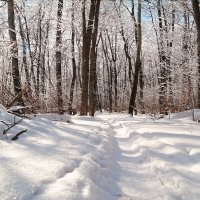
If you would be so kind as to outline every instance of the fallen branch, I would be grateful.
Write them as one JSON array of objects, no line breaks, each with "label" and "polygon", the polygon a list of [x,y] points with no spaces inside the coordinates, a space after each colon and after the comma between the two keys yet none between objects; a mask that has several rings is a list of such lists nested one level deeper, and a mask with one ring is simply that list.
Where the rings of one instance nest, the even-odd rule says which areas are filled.
[{"label": "fallen branch", "polygon": [[26,85],[18,94],[16,97],[15,95],[15,98],[11,101],[13,102],[9,102],[11,103],[8,105],[9,108],[16,102],[21,98],[22,98],[24,93],[25,93],[29,86],[30,85]]},{"label": "fallen branch", "polygon": [[28,113],[31,113],[30,110],[33,109],[32,106],[15,106],[10,108],[6,111],[8,112],[19,117],[27,118],[25,117],[28,117],[24,114]]},{"label": "fallen branch", "polygon": [[8,127],[13,124],[9,124],[1,120],[0,122],[2,123]]},{"label": "fallen branch", "polygon": [[3,135],[4,135],[12,128],[18,124],[22,122],[23,119],[19,119],[21,120],[15,122],[14,120],[14,123],[10,125],[7,129],[3,130]]},{"label": "fallen branch", "polygon": [[23,130],[18,133],[13,137],[10,139],[14,141],[20,138],[19,137],[19,136],[24,133],[28,131],[27,130],[26,128],[25,130]]}]

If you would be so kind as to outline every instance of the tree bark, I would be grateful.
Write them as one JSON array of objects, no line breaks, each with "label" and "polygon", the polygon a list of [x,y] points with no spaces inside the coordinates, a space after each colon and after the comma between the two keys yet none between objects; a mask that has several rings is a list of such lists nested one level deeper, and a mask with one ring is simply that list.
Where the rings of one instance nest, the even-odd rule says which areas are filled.
[{"label": "tree bark", "polygon": [[[108,99],[107,96],[106,94],[106,101],[107,103],[107,99],[109,103],[109,111],[111,114],[112,110],[112,67],[110,63],[110,67],[109,65],[109,60],[108,51],[106,51],[107,48],[106,41],[104,42],[102,34],[100,36],[102,42],[102,46],[103,52],[105,59],[106,70],[103,71],[106,71],[107,69],[107,76],[108,82],[107,80],[108,93]],[[106,91],[106,87],[104,91],[104,93],[107,93]],[[106,82],[104,80],[104,86]],[[107,104],[106,103],[106,108],[107,108]],[[105,104],[105,99],[104,102]],[[103,74],[105,74],[104,72]],[[111,63],[111,60],[110,62]],[[104,64],[103,65],[104,67]]]},{"label": "tree bark", "polygon": [[71,35],[71,48],[72,60],[71,58],[72,64],[72,77],[70,89],[70,95],[68,111],[69,114],[72,114],[72,110],[73,98],[74,90],[76,79],[76,68],[75,51],[75,35],[74,18],[74,0],[72,0],[72,6],[71,23],[72,32]]},{"label": "tree bark", "polygon": [[30,60],[30,65],[31,63],[30,69],[31,73],[30,74],[30,81],[31,79],[33,80],[33,84],[36,91],[36,79],[34,71],[34,61],[32,51],[30,37],[30,33],[27,20],[25,14],[23,17],[24,19],[26,30],[27,46],[29,54]]},{"label": "tree bark", "polygon": [[[110,35],[108,31],[106,28],[106,33],[108,40],[108,44],[110,49],[111,55],[111,59],[109,59],[111,64],[110,65],[110,76],[112,76],[110,80],[112,80],[111,83],[112,85],[113,83],[114,81],[114,107],[115,113],[117,110],[117,106],[118,94],[117,85],[118,81],[117,66],[117,62],[116,64],[117,60],[117,30],[116,28],[116,33],[114,37],[114,41],[115,41],[113,45],[113,42],[110,37],[111,33]],[[113,65],[113,70],[112,68]],[[112,94],[112,89],[111,92]],[[112,87],[113,87],[113,86],[110,86]]]},{"label": "tree bark", "polygon": [[27,49],[26,51],[27,47],[25,34],[25,31],[24,31],[21,18],[19,14],[19,8],[17,8],[18,17],[19,25],[19,30],[22,42],[22,46],[23,60],[22,58],[23,62],[23,66],[25,71],[26,81],[29,86],[31,86],[30,77],[28,66],[27,61]]},{"label": "tree bark", "polygon": [[38,33],[37,38],[37,44],[38,50],[37,65],[36,82],[36,94],[38,101],[38,107],[40,107],[39,98],[40,100],[40,79],[41,75],[42,61],[42,20],[43,16],[42,11],[42,6],[40,3],[39,12],[38,26],[37,35]]},{"label": "tree bark", "polygon": [[192,5],[194,14],[194,18],[196,26],[197,32],[197,54],[198,70],[198,94],[197,105],[199,109],[200,107],[200,8],[200,4],[198,0],[192,0]]},{"label": "tree bark", "polygon": [[83,37],[82,56],[82,89],[81,98],[80,115],[87,115],[88,109],[88,92],[89,74],[89,66],[90,56],[91,40],[93,28],[94,23],[95,9],[96,0],[91,0],[89,18],[87,28],[86,25],[86,21],[85,2],[87,1],[83,0],[82,1],[83,5],[82,9],[82,13]]},{"label": "tree bark", "polygon": [[58,0],[58,4],[57,19],[57,25],[56,42],[56,73],[57,85],[56,83],[57,94],[58,112],[61,114],[63,114],[63,105],[62,88],[62,71],[61,67],[62,58],[61,49],[62,43],[61,39],[62,35],[62,14],[63,4],[63,0]]},{"label": "tree bark", "polygon": [[163,31],[164,31],[163,25],[162,12],[161,0],[157,0],[157,6],[159,29],[160,36],[159,41],[159,50],[160,68],[159,86],[159,97],[160,113],[163,113],[163,109],[165,110],[167,99],[167,77],[166,60],[166,53],[164,47],[164,35]]},{"label": "tree bark", "polygon": [[[15,95],[17,96],[21,91],[21,83],[19,70],[18,57],[18,48],[16,36],[15,21],[14,5],[14,1],[12,0],[8,0],[8,23],[9,29],[10,45],[11,58],[12,66],[12,74],[14,87]],[[23,104],[23,100],[21,97],[18,101],[19,104]]]},{"label": "tree bark", "polygon": [[142,41],[141,24],[141,0],[138,0],[138,8],[137,31],[138,40],[137,45],[137,49],[136,60],[135,67],[134,80],[132,89],[131,94],[129,105],[129,114],[132,115],[134,115],[133,114],[134,109],[136,114],[136,107],[135,109],[136,104],[136,100],[137,90],[138,82],[139,72],[141,65],[141,53]]},{"label": "tree bark", "polygon": [[89,88],[89,114],[90,116],[94,116],[96,104],[97,90],[96,92],[97,88],[96,86],[97,82],[96,68],[97,50],[96,46],[97,41],[98,29],[99,16],[100,2],[102,0],[97,0],[96,2],[95,9],[95,13],[94,26],[92,36],[92,42],[90,57],[90,71]]}]

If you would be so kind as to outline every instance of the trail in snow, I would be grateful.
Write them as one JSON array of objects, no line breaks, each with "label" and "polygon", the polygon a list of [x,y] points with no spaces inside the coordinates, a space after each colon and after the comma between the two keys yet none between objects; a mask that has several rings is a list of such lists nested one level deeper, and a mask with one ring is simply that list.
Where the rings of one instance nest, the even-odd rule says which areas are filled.
[{"label": "trail in snow", "polygon": [[[108,116],[107,120],[115,133],[115,138],[118,145],[119,149],[115,151],[115,158],[120,167],[119,173],[120,177],[118,184],[121,189],[121,199],[192,199],[199,199],[200,191],[199,189],[200,183],[200,128],[198,124],[190,123],[183,123],[175,121],[163,120],[156,122],[143,117],[136,117],[133,119],[120,117],[120,116],[114,118]],[[107,116],[100,116],[105,119]]]},{"label": "trail in snow", "polygon": [[[117,199],[120,189],[117,184],[118,178],[115,172],[118,171],[118,166],[113,157],[113,151],[116,149],[113,144],[113,135],[108,133],[109,126],[93,118],[87,117],[73,117],[73,123],[66,123],[70,118],[49,115],[40,115],[30,120],[26,119],[18,126],[12,130],[14,132],[8,134],[8,138],[21,129],[28,128],[27,134],[22,135],[18,141],[12,142],[5,139],[5,135],[0,137],[0,182],[0,199],[3,200],[68,200],[99,200],[106,199],[113,200]],[[5,111],[0,111],[0,119],[12,123],[14,117]],[[1,130],[5,129],[4,125],[0,125]]]},{"label": "trail in snow", "polygon": [[[28,131],[27,134],[21,136],[19,141],[13,142],[7,140],[3,137],[0,138],[0,200],[6,200],[116,200],[166,199],[191,199],[198,200],[200,195],[200,127],[198,123],[193,123],[188,117],[188,113],[184,113],[184,119],[181,114],[171,116],[171,119],[166,119],[155,121],[145,116],[140,116],[132,118],[125,114],[99,114],[94,118],[77,116],[70,118],[66,116],[61,117],[52,115],[39,115],[31,120],[26,120],[12,131],[16,132],[27,127]],[[13,116],[0,109],[0,120],[13,121]],[[3,130],[4,126],[0,124],[0,130]],[[65,123],[68,121],[72,121],[72,123]]]}]

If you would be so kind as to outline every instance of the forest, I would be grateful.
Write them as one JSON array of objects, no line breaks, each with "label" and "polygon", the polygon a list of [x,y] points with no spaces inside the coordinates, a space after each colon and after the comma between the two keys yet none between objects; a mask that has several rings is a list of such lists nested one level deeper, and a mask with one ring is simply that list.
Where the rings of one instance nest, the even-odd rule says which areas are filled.
[{"label": "forest", "polygon": [[90,0],[0,0],[0,72],[1,76],[0,103],[8,108],[14,105],[30,106],[33,112],[54,112],[85,115],[94,116],[95,111],[126,112],[130,114],[145,113],[153,115],[171,113],[200,107],[200,9],[198,0]]},{"label": "forest", "polygon": [[200,0],[0,0],[0,163],[0,200],[185,200],[200,200],[200,59]]}]

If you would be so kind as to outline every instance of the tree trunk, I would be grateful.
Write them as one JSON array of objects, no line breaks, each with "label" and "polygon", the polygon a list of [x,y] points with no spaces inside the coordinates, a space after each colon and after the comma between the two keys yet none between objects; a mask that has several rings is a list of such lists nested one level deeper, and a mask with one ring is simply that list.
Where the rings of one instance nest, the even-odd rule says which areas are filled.
[{"label": "tree trunk", "polygon": [[159,97],[160,113],[163,113],[165,110],[167,99],[167,79],[166,62],[166,53],[164,47],[164,37],[163,33],[164,29],[163,27],[162,12],[161,0],[157,0],[157,7],[159,26],[160,40],[158,46],[159,44],[159,52],[160,66],[160,70],[159,87]]},{"label": "tree trunk", "polygon": [[198,104],[198,108],[200,108],[200,9],[199,4],[200,4],[198,0],[192,0],[192,4],[194,15],[194,19],[196,24],[197,34],[197,50],[198,48],[197,52],[198,68],[198,98],[197,102]]},{"label": "tree trunk", "polygon": [[73,100],[74,90],[76,79],[76,69],[75,52],[75,35],[74,18],[74,0],[72,0],[72,7],[71,24],[72,31],[71,38],[71,48],[72,60],[71,58],[72,64],[72,79],[70,89],[70,95],[68,111],[69,114],[72,114],[72,108]]},{"label": "tree trunk", "polygon": [[89,88],[89,114],[90,116],[94,116],[96,104],[96,100],[97,95],[96,92],[97,86],[96,88],[97,81],[96,68],[97,50],[96,46],[98,31],[99,13],[100,5],[100,1],[102,0],[97,0],[96,2],[95,9],[95,13],[94,26],[92,36],[92,43],[90,57],[90,71]]},{"label": "tree trunk", "polygon": [[[11,59],[12,65],[12,74],[14,87],[15,95],[17,96],[21,91],[21,83],[19,71],[18,56],[18,48],[16,36],[15,22],[14,5],[14,1],[12,0],[8,0],[8,24],[9,28],[10,44]],[[19,104],[23,104],[23,100],[21,97],[18,102]]]},{"label": "tree trunk", "polygon": [[134,115],[133,114],[134,109],[136,114],[136,107],[135,109],[136,103],[137,88],[138,84],[139,70],[141,66],[141,51],[142,41],[141,24],[141,0],[138,0],[138,12],[137,29],[137,33],[138,37],[137,48],[136,60],[135,67],[134,80],[131,94],[129,106],[129,114],[132,115]]},{"label": "tree trunk", "polygon": [[22,46],[23,58],[23,66],[25,71],[26,81],[29,86],[31,86],[30,77],[28,66],[27,61],[27,52],[26,54],[27,50],[26,52],[27,47],[25,39],[25,32],[24,32],[22,23],[21,18],[18,12],[19,27],[20,33],[20,34],[22,42]]},{"label": "tree trunk", "polygon": [[132,82],[132,77],[133,69],[131,57],[129,50],[127,39],[125,37],[123,26],[121,26],[121,28],[120,33],[121,33],[124,44],[124,50],[126,58],[128,61],[128,77],[131,84]]},{"label": "tree trunk", "polygon": [[38,51],[39,51],[38,54],[37,61],[37,65],[36,82],[36,94],[38,102],[38,109],[40,106],[40,84],[41,70],[42,66],[41,68],[42,62],[42,54],[41,56],[42,52],[42,8],[40,4],[39,13],[38,28],[37,32],[38,36],[37,34]]},{"label": "tree trunk", "polygon": [[46,30],[43,50],[42,55],[42,64],[41,68],[42,66],[41,73],[41,92],[43,96],[44,99],[44,95],[46,94],[46,89],[47,87],[45,83],[46,67],[46,52],[48,51],[49,35],[50,24],[50,20],[48,19],[46,22]]},{"label": "tree trunk", "polygon": [[[108,90],[107,88],[108,94],[108,99],[107,96],[106,94],[106,101],[107,103],[107,99],[109,103],[108,107],[109,105],[109,111],[111,114],[112,110],[112,101],[113,103],[112,98],[112,79],[113,81],[112,76],[113,76],[112,69],[111,60],[109,60],[108,52],[107,50],[108,48],[106,44],[106,40],[104,43],[103,38],[101,33],[100,37],[102,42],[102,47],[105,59],[105,63],[107,72],[107,80],[108,78],[107,84]],[[105,88],[105,93],[107,93]],[[106,103],[106,108],[107,108],[107,104]],[[105,85],[105,80],[104,83]],[[110,65],[109,63],[110,61]],[[105,74],[104,72],[103,74]]]},{"label": "tree trunk", "polygon": [[[113,42],[110,37],[111,33],[110,35],[108,31],[106,28],[107,39],[108,37],[108,42],[111,54],[110,65],[110,76],[112,76],[110,80],[112,85],[114,81],[114,106],[115,108],[114,109],[116,113],[117,109],[117,104],[118,96],[117,85],[118,79],[117,75],[118,77],[117,70],[117,62],[116,64],[117,58],[117,28],[116,31],[114,42],[115,40],[114,45],[112,44]],[[113,65],[113,70],[112,67],[112,63]],[[111,88],[113,87],[111,84]],[[112,91],[111,89],[111,93],[112,95]]]},{"label": "tree trunk", "polygon": [[189,30],[189,12],[186,6],[183,3],[184,11],[183,15],[184,21],[184,29],[183,36],[182,49],[183,57],[182,78],[182,87],[181,102],[181,106],[185,109],[192,108],[192,96],[191,79],[190,75],[189,58],[189,50],[190,52],[189,45],[190,41]]},{"label": "tree trunk", "polygon": [[57,85],[56,83],[57,94],[58,112],[61,114],[63,114],[63,106],[62,89],[62,73],[61,64],[62,60],[61,49],[62,43],[61,39],[62,35],[62,18],[63,0],[58,0],[58,4],[57,19],[57,24],[56,41],[56,73]]},{"label": "tree trunk", "polygon": [[83,34],[83,38],[82,57],[82,89],[81,98],[80,115],[87,115],[88,109],[88,92],[89,74],[89,66],[90,56],[91,40],[93,28],[94,23],[95,9],[96,0],[91,0],[89,18],[87,28],[86,25],[86,19],[85,4],[85,0],[83,0],[82,15]]},{"label": "tree trunk", "polygon": [[30,38],[30,34],[27,20],[25,15],[23,16],[24,20],[26,29],[27,45],[28,50],[31,64],[30,69],[31,72],[30,77],[30,81],[32,77],[34,88],[35,86],[35,91],[36,89],[36,79],[34,71],[34,60],[33,58],[31,45]]},{"label": "tree trunk", "polygon": [[142,114],[145,114],[144,98],[144,91],[143,93],[144,87],[144,82],[143,67],[143,62],[142,60],[140,65],[139,72],[139,90],[140,88],[139,93],[139,98],[140,110]]}]

